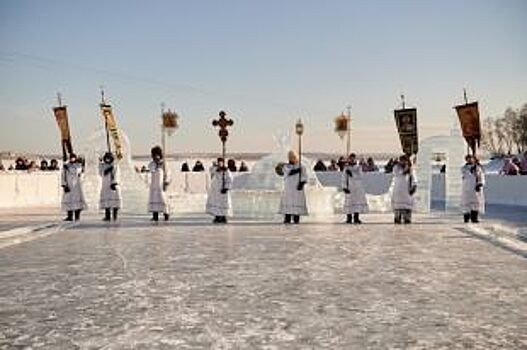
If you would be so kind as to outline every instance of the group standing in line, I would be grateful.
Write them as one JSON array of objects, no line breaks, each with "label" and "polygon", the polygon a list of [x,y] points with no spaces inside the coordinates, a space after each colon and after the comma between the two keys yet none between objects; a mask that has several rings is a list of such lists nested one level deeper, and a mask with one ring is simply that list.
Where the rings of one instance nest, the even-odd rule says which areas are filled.
[{"label": "group standing in line", "polygon": [[[282,215],[284,224],[299,224],[301,216],[308,216],[308,208],[305,189],[308,181],[306,167],[300,163],[298,154],[291,150],[288,154],[288,162],[277,165],[276,172],[284,177],[284,189],[281,195],[278,213]],[[402,155],[393,167],[394,184],[391,201],[395,224],[411,224],[412,216],[417,188],[417,180],[411,159],[406,155]],[[356,155],[352,152],[344,163],[340,188],[344,194],[343,212],[346,216],[345,223],[350,224],[362,224],[361,215],[370,212],[365,190],[362,182],[363,172],[362,167],[358,164]],[[214,224],[226,224],[232,213],[232,203],[230,191],[232,187],[233,177],[223,158],[218,158],[216,163],[210,168],[210,184],[207,194],[206,213],[212,216]],[[483,188],[485,184],[485,177],[483,169],[476,156],[466,155],[466,163],[462,168],[462,185],[461,204],[464,222],[479,223],[479,214],[484,212],[484,199]],[[161,147],[156,146],[151,149],[151,161],[148,165],[149,177],[149,195],[147,208],[152,217],[152,221],[158,221],[161,213],[165,221],[169,220],[170,210],[166,191],[171,182]],[[87,207],[82,187],[83,164],[79,163],[75,154],[71,154],[68,161],[63,165],[62,180],[63,195],[62,208],[67,214],[65,221],[76,221],[80,219],[81,212]],[[100,160],[99,173],[102,180],[99,205],[104,212],[104,221],[117,220],[122,201],[120,190],[118,166],[111,152],[107,152]]]}]

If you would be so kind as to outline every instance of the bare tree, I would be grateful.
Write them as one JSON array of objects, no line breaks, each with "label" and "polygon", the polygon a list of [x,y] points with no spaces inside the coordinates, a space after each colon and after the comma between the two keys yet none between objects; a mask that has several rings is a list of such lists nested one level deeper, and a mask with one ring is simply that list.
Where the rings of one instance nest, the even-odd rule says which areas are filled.
[{"label": "bare tree", "polygon": [[503,122],[504,143],[506,148],[507,153],[509,154],[513,153],[513,148],[516,143],[517,137],[518,132],[516,128],[517,126],[517,112],[510,107],[505,110],[503,118],[501,118]]},{"label": "bare tree", "polygon": [[496,154],[498,153],[498,149],[494,127],[494,119],[491,116],[483,120],[482,137],[482,147],[491,153]]},{"label": "bare tree", "polygon": [[520,152],[527,152],[527,103],[523,105],[518,114],[518,119],[519,139],[519,143],[521,148]]},{"label": "bare tree", "polygon": [[494,121],[494,133],[496,137],[497,151],[497,153],[502,154],[504,153],[505,135],[505,131],[504,122],[502,118],[496,118]]},{"label": "bare tree", "polygon": [[500,154],[517,152],[520,153],[527,151],[527,102],[520,110],[515,110],[509,107],[505,111],[503,115],[494,118],[490,117],[483,121],[482,142],[483,147],[488,151],[495,154]]}]

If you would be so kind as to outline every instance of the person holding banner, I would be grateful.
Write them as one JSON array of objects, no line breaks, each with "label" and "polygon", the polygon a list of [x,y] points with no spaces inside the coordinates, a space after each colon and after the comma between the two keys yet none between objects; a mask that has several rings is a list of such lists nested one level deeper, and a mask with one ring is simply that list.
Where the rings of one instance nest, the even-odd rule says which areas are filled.
[{"label": "person holding banner", "polygon": [[360,213],[367,213],[369,209],[365,193],[362,182],[362,167],[357,163],[355,154],[351,153],[348,158],[348,162],[345,166],[342,173],[342,184],[341,182],[342,189],[345,194],[344,211],[347,217],[346,223],[351,224],[351,223],[360,224],[362,223],[359,217]]},{"label": "person holding banner", "polygon": [[83,169],[82,164],[78,161],[77,156],[72,152],[69,157],[69,162],[65,163],[63,167],[62,178],[63,197],[62,198],[62,209],[67,212],[67,216],[64,221],[79,221],[81,211],[87,207],[84,196],[82,186],[82,181]]},{"label": "person holding banner", "polygon": [[304,216],[308,215],[305,191],[304,187],[307,181],[307,175],[306,168],[302,165],[299,164],[299,157],[295,151],[289,151],[287,164],[282,163],[278,165],[276,171],[284,176],[284,190],[281,197],[279,212],[280,214],[284,215],[284,224],[290,224],[292,218],[295,224],[300,223],[300,216]]},{"label": "person holding banner", "polygon": [[232,176],[230,171],[225,165],[225,160],[221,157],[217,159],[217,163],[210,168],[211,183],[207,193],[206,212],[214,217],[213,223],[220,223],[224,224],[227,223],[227,217],[232,215],[232,208],[230,191],[232,184]]},{"label": "person holding banner", "polygon": [[110,152],[106,152],[100,162],[99,167],[99,174],[102,179],[102,183],[100,195],[100,209],[104,209],[105,211],[104,221],[111,221],[112,217],[114,221],[117,220],[118,212],[121,206],[121,197],[118,185],[118,168],[114,161],[114,155]]},{"label": "person holding banner", "polygon": [[152,213],[152,221],[159,221],[159,213],[163,213],[165,222],[169,219],[169,209],[166,196],[166,191],[170,183],[169,172],[164,169],[163,162],[164,162],[162,149],[158,146],[154,146],[151,150],[152,161],[148,165],[150,176],[149,199],[148,204],[148,212]]},{"label": "person holding banner", "polygon": [[475,156],[469,154],[465,157],[466,163],[462,168],[462,192],[461,207],[463,211],[464,221],[466,223],[470,222],[475,223],[479,223],[479,212],[484,213],[485,203],[483,189],[485,182],[485,177],[483,169],[478,160]]},{"label": "person holding banner", "polygon": [[394,223],[397,224],[410,224],[414,202],[414,197],[417,187],[417,182],[411,161],[408,155],[403,155],[399,158],[399,162],[393,167],[394,180],[394,184],[392,196],[392,208],[394,212]]}]

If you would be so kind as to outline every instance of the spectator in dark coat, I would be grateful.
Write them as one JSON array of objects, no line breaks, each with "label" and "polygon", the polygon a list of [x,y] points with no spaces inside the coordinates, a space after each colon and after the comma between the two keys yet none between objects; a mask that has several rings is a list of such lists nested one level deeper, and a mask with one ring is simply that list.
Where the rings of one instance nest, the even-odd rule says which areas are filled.
[{"label": "spectator in dark coat", "polygon": [[246,172],[250,170],[248,168],[244,161],[241,161],[240,166],[238,171],[241,172]]},{"label": "spectator in dark coat", "polygon": [[327,167],[326,166],[322,160],[318,160],[315,165],[313,169],[316,172],[322,172],[327,171]]},{"label": "spectator in dark coat", "polygon": [[199,160],[198,159],[195,163],[195,164],[192,170],[194,172],[203,172],[205,169],[201,161]]},{"label": "spectator in dark coat", "polygon": [[187,162],[184,162],[181,167],[181,172],[189,172],[190,170],[189,166]]}]

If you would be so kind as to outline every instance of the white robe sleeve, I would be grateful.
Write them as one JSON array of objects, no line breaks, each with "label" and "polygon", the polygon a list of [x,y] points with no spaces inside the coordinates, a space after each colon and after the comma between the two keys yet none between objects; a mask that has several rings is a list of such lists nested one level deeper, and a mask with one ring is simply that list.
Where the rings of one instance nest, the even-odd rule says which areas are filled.
[{"label": "white robe sleeve", "polygon": [[226,171],[224,177],[225,175],[225,179],[224,188],[225,188],[230,190],[232,187],[233,178],[231,173],[230,171]]},{"label": "white robe sleeve", "polygon": [[307,182],[307,180],[308,180],[306,167],[303,165],[301,166],[300,181],[303,182]]},{"label": "white robe sleeve", "polygon": [[478,166],[479,177],[480,181],[479,184],[481,184],[483,186],[487,185],[486,184],[485,173],[482,167],[480,166]]},{"label": "white robe sleeve", "polygon": [[61,182],[62,186],[68,186],[68,180],[67,182],[68,176],[68,170],[67,165],[64,165],[62,171],[61,178]]},{"label": "white robe sleeve", "polygon": [[349,184],[348,175],[346,171],[349,168],[345,167],[344,170],[343,172],[342,170],[341,183],[341,187],[344,191],[344,189],[349,189]]},{"label": "white robe sleeve", "polygon": [[112,183],[114,185],[118,185],[119,181],[120,173],[118,166],[115,164],[113,168],[113,172]]},{"label": "white robe sleeve", "polygon": [[168,184],[170,184],[172,180],[171,175],[171,173],[167,166],[163,173],[163,180]]}]

